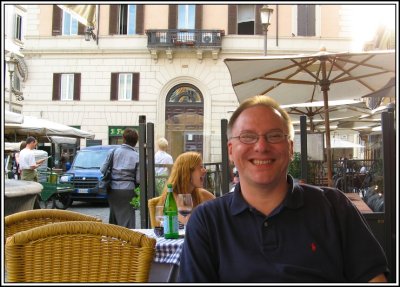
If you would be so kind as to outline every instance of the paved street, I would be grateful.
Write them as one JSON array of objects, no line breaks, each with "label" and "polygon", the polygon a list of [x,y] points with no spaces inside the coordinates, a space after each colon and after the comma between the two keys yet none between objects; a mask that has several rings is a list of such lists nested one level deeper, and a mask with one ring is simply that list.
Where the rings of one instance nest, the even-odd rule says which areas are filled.
[{"label": "paved street", "polygon": [[74,201],[71,207],[68,208],[68,210],[73,211],[98,217],[102,219],[102,221],[108,223],[109,215],[109,207],[107,203],[97,202],[86,202]]},{"label": "paved street", "polygon": [[[70,206],[67,210],[73,211],[98,217],[105,223],[109,223],[109,207],[107,203],[99,202],[86,202],[74,201],[71,207]],[[138,213],[136,215],[136,228],[140,228],[140,217]]]}]

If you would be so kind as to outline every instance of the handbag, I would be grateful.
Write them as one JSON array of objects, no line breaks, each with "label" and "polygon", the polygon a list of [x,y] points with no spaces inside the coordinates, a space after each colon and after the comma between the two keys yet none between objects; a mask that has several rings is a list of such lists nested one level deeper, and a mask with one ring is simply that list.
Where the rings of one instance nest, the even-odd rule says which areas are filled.
[{"label": "handbag", "polygon": [[106,170],[104,175],[100,178],[98,188],[99,186],[99,194],[101,194],[103,195],[108,193],[111,189],[111,174],[113,162],[113,157],[115,149],[112,152],[110,157],[108,161],[108,166]]}]

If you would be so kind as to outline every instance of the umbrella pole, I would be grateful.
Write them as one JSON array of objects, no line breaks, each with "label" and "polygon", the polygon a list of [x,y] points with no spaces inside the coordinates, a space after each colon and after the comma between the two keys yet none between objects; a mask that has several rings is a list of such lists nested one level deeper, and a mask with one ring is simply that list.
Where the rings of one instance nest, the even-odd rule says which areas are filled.
[{"label": "umbrella pole", "polygon": [[327,172],[328,186],[331,187],[333,186],[332,177],[332,168],[331,149],[330,135],[329,116],[328,106],[327,95],[327,91],[323,91],[324,97],[325,117],[325,124],[326,142],[326,146],[327,166]]},{"label": "umbrella pole", "polygon": [[323,78],[320,82],[321,89],[323,93],[324,103],[325,124],[326,144],[327,167],[327,175],[328,185],[329,187],[333,187],[332,176],[332,164],[331,151],[330,132],[330,128],[328,104],[328,93],[330,82],[326,77],[326,64],[325,60],[321,60],[321,62],[322,70],[321,68]]}]

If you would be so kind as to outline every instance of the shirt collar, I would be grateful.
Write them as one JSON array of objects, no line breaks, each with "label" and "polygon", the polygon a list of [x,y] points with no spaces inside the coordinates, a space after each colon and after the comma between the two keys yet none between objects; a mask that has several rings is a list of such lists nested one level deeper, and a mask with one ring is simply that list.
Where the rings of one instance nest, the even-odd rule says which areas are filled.
[{"label": "shirt collar", "polygon": [[129,148],[135,151],[136,151],[135,148],[127,144],[121,144],[121,147],[124,147]]},{"label": "shirt collar", "polygon": [[[299,208],[304,205],[303,191],[302,187],[295,183],[294,182],[292,176],[288,175],[287,176],[288,188],[286,196],[282,203],[283,207],[288,207],[286,208],[293,209]],[[231,204],[231,211],[232,215],[236,215],[252,207],[244,200],[241,190],[240,181],[235,187]]]}]

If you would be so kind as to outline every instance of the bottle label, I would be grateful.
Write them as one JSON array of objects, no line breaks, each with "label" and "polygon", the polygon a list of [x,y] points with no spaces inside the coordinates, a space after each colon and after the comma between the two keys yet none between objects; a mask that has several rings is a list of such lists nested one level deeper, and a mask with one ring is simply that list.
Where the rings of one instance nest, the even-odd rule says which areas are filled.
[{"label": "bottle label", "polygon": [[164,235],[168,236],[169,235],[179,234],[178,231],[179,233],[178,217],[175,215],[164,215]]}]

